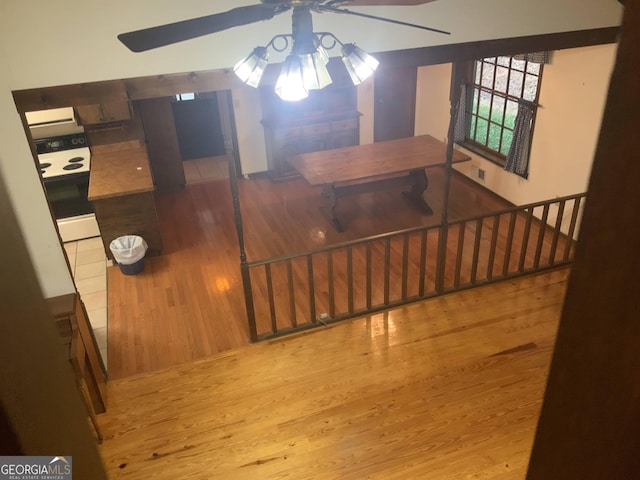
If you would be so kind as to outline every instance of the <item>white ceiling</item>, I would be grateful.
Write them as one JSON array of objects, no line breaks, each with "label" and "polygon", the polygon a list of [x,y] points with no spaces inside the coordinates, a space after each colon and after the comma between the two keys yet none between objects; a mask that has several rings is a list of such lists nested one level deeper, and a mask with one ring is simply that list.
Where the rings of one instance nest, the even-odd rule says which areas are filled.
[{"label": "white ceiling", "polygon": [[[32,0],[2,0],[0,7],[0,44],[12,89],[19,89],[169,73],[228,68],[257,45],[264,44],[275,34],[290,32],[290,13],[285,13],[269,21],[240,27],[201,38],[143,53],[132,53],[116,40],[119,33],[219,12],[242,5],[254,4],[257,0],[135,0],[111,0],[107,2]],[[617,0],[438,0],[424,5],[396,7],[357,7],[361,11],[452,31],[450,36],[350,16],[330,14],[314,15],[315,30],[332,31],[344,42],[355,42],[369,52],[394,50],[407,48],[613,26],[619,24],[622,8]]]}]

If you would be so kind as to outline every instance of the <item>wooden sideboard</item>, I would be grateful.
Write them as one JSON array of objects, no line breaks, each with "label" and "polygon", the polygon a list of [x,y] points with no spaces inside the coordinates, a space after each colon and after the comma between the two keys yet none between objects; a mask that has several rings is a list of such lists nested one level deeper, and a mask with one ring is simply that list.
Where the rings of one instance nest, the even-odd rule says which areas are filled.
[{"label": "wooden sideboard", "polygon": [[332,85],[322,90],[312,91],[307,99],[300,102],[285,102],[279,99],[271,89],[261,89],[262,108],[264,117],[262,121],[265,134],[269,176],[274,181],[281,181],[297,177],[298,173],[287,161],[299,154],[359,145],[359,120],[360,114],[357,110],[357,99],[355,86],[336,86]]}]

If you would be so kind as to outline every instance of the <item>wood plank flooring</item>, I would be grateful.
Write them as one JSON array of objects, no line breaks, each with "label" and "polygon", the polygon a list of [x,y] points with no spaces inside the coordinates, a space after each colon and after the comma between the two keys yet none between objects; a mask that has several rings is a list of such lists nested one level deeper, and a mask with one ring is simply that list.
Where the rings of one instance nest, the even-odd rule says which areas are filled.
[{"label": "wood plank flooring", "polygon": [[488,478],[495,479],[524,479],[541,403],[568,275],[566,268],[443,296],[376,315],[347,321],[312,333],[252,345],[155,372],[109,382],[109,410],[98,418],[106,440],[100,448],[110,479],[289,479],[424,479],[452,480]]},{"label": "wood plank flooring", "polygon": [[[156,200],[164,247],[162,256],[147,258],[144,273],[125,277],[116,266],[108,269],[108,368],[112,379],[155,370],[247,345],[248,337],[239,266],[239,251],[228,181],[224,179],[189,185],[182,191],[158,194]],[[426,197],[434,210],[434,216],[425,216],[407,204],[398,191],[378,192],[342,198],[339,213],[347,230],[337,233],[318,209],[320,202],[319,191],[308,186],[302,179],[275,184],[264,178],[238,180],[248,260],[256,260],[414,226],[439,223],[442,209],[443,169],[432,169]],[[451,219],[467,217],[504,208],[505,202],[456,174],[452,182],[449,211]]]}]

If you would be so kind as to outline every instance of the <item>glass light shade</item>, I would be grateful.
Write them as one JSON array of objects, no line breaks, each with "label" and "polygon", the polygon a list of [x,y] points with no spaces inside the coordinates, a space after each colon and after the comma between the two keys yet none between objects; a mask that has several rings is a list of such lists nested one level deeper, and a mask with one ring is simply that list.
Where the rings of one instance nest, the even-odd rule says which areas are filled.
[{"label": "glass light shade", "polygon": [[361,83],[374,73],[379,64],[379,62],[373,57],[352,43],[342,45],[342,60],[354,84],[357,85]]},{"label": "glass light shade", "polygon": [[322,62],[326,65],[329,61],[329,57],[328,53],[325,48],[321,45],[318,45],[316,53],[322,60]]},{"label": "glass light shade", "polygon": [[308,90],[305,86],[303,76],[303,71],[302,62],[300,57],[292,54],[286,58],[276,84],[275,89],[276,94],[283,100],[288,101],[298,101],[308,97]]},{"label": "glass light shade", "polygon": [[255,88],[257,87],[267,66],[267,51],[265,47],[256,47],[252,53],[237,63],[234,67],[233,71],[243,82]]},{"label": "glass light shade", "polygon": [[302,66],[302,73],[304,86],[307,90],[316,89],[321,89],[332,83],[332,80],[321,55],[317,52],[311,54],[299,55]]}]

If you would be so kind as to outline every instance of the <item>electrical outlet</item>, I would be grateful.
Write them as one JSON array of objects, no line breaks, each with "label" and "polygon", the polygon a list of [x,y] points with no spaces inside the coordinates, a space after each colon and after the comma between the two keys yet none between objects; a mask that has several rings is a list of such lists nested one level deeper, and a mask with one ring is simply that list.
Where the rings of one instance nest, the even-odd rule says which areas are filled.
[{"label": "electrical outlet", "polygon": [[477,174],[478,178],[478,179],[483,180],[485,179],[485,170],[478,168]]}]

